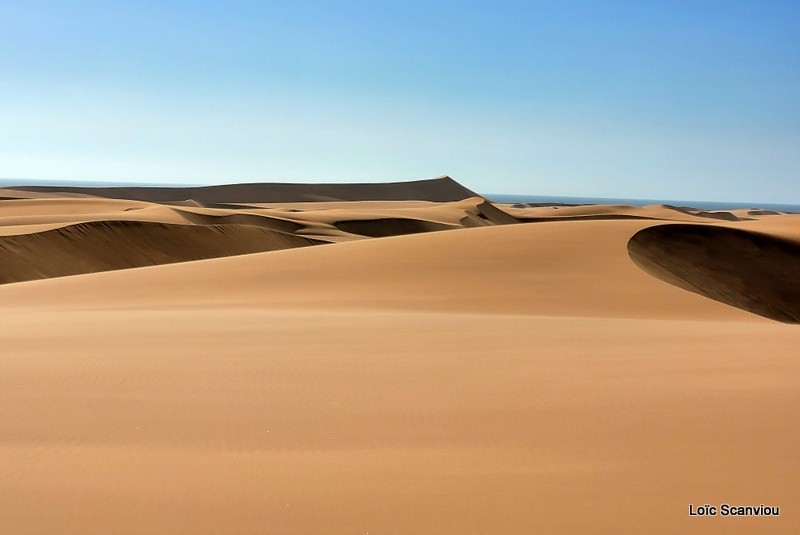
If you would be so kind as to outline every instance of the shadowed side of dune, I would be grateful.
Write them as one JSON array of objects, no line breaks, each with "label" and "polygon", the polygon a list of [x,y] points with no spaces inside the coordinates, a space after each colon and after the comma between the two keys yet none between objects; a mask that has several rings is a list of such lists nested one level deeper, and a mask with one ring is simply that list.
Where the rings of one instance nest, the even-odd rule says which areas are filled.
[{"label": "shadowed side of dune", "polygon": [[337,229],[354,234],[370,237],[385,237],[436,231],[452,229],[456,227],[437,222],[405,218],[373,218],[375,219],[352,220],[347,220],[335,222],[334,225]]},{"label": "shadowed side of dune", "polygon": [[212,225],[198,226],[126,221],[104,221],[78,224],[38,233],[0,237],[0,283],[6,283],[195,260],[277,250],[319,244],[324,242],[260,227],[245,225]]},{"label": "shadowed side of dune", "polygon": [[765,317],[788,323],[800,323],[800,243],[760,233],[714,226],[683,224],[671,224],[646,228],[634,235],[628,242],[628,251],[632,260],[643,270],[660,279],[690,291]]},{"label": "shadowed side of dune", "polygon": [[459,201],[478,195],[446,175],[432,179],[386,183],[305,184],[299,183],[251,183],[196,187],[84,187],[62,186],[19,186],[6,189],[48,194],[63,193],[89,195],[109,198],[185,204],[190,200],[193,205],[214,206],[222,203],[289,202],[338,201],[386,200],[423,200],[437,202]]}]

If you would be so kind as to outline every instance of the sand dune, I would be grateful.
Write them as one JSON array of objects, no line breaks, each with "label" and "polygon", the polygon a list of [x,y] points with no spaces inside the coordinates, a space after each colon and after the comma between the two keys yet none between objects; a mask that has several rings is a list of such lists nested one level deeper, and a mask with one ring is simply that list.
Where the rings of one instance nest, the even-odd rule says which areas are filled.
[{"label": "sand dune", "polygon": [[104,273],[0,287],[0,300],[20,307],[59,306],[92,308],[202,306],[225,303],[241,306],[268,306],[287,309],[310,308],[317,310],[402,310],[445,313],[478,313],[700,320],[759,321],[759,317],[675,287],[642,271],[628,257],[626,249],[630,237],[653,221],[556,222],[464,229],[339,243],[329,247],[313,247],[110,273]]},{"label": "sand dune", "polygon": [[628,250],[632,259],[646,271],[661,279],[705,296],[780,321],[800,324],[800,242],[759,233],[730,228],[683,224],[650,227],[639,232],[629,240]]},{"label": "sand dune", "polygon": [[14,199],[10,202],[0,203],[0,218],[27,216],[51,216],[64,215],[77,216],[96,213],[105,213],[117,211],[135,210],[152,206],[148,203],[122,200],[99,198],[58,198],[47,197],[31,199]]},{"label": "sand dune", "polygon": [[[0,201],[0,276],[34,279],[0,286],[0,531],[14,533],[192,532],[279,533],[797,533],[800,523],[793,506],[800,501],[800,433],[795,422],[800,399],[800,329],[782,322],[795,315],[800,216],[737,212],[723,219],[663,206],[498,207],[473,194],[447,203],[416,198],[412,188],[402,191],[403,200],[280,202],[241,198],[234,202],[106,199],[81,193],[10,191],[29,200]],[[690,502],[781,505],[780,518],[689,518]]]},{"label": "sand dune", "polygon": [[170,263],[313,245],[321,243],[308,238],[248,225],[215,225],[193,226],[124,221],[83,223],[37,233],[0,237],[0,283],[5,283]]},{"label": "sand dune", "polygon": [[701,210],[684,207],[680,207],[669,205],[662,205],[663,208],[681,213],[698,217],[728,221],[738,221],[744,219],[729,211],[723,211]]},{"label": "sand dune", "polygon": [[451,229],[456,228],[436,222],[412,219],[394,218],[381,218],[379,219],[362,219],[339,221],[335,223],[336,228],[346,232],[371,237],[383,237]]},{"label": "sand dune", "polygon": [[536,204],[528,205],[518,204],[503,206],[508,212],[524,222],[533,222],[553,219],[564,220],[636,219],[651,219],[671,221],[704,222],[709,219],[724,221],[741,221],[753,219],[749,215],[758,215],[745,210],[739,215],[733,212],[723,211],[712,211],[666,205],[653,205],[642,207],[616,204],[600,205],[546,205]]},{"label": "sand dune", "polygon": [[210,213],[207,211],[204,212],[178,209],[174,211],[189,222],[198,225],[226,225],[230,224],[241,225],[247,225],[259,227],[286,233],[295,233],[305,228],[305,225],[299,222],[283,218],[267,215],[244,212],[240,213],[230,213],[230,209],[223,212],[216,210]]},{"label": "sand dune", "polygon": [[79,187],[57,186],[22,186],[5,189],[52,194],[77,194],[108,198],[147,201],[164,203],[172,202],[193,201],[200,204],[271,202],[392,200],[423,200],[439,202],[455,201],[478,196],[449,177],[443,176],[432,179],[391,183],[317,184],[265,183],[238,184],[200,187]]},{"label": "sand dune", "polygon": [[[71,198],[59,199],[48,197],[39,199],[22,199],[0,204],[0,237],[50,233],[48,238],[35,237],[7,239],[3,242],[9,253],[5,265],[0,261],[0,283],[176,262],[270,250],[292,246],[345,241],[356,239],[512,223],[518,220],[478,197],[450,203],[391,201],[371,202],[368,207],[356,202],[314,203],[301,209],[282,203],[265,206],[254,205],[241,208],[211,208],[194,204],[170,205],[139,201],[93,198]],[[127,238],[136,235],[137,245],[125,248],[125,259],[98,258],[103,255],[112,256],[115,250],[112,246],[104,252],[104,242],[90,245],[82,237],[78,240],[86,249],[74,247],[66,238],[90,222],[95,230],[92,234],[107,233],[112,225]],[[298,240],[284,240],[279,247],[269,235],[245,227],[253,227],[299,236]],[[163,232],[165,228],[174,229],[167,233],[174,239],[181,235],[188,240],[174,252],[166,252],[174,245]],[[230,226],[227,231],[216,230],[189,231],[190,226]],[[50,265],[39,269],[38,265],[55,263],[43,251],[54,247],[59,266]],[[138,223],[153,223],[144,231]],[[25,252],[29,244],[35,252]],[[234,228],[242,231],[233,237]]]}]

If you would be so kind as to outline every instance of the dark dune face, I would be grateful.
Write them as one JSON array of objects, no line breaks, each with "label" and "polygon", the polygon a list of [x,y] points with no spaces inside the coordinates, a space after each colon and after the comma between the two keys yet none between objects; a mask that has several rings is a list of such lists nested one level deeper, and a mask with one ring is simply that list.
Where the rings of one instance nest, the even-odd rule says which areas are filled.
[{"label": "dark dune face", "polygon": [[0,283],[14,282],[195,260],[284,249],[318,244],[325,242],[261,227],[234,224],[197,226],[125,221],[101,221],[78,224],[38,233],[0,237]]},{"label": "dark dune face", "polygon": [[375,219],[353,220],[339,221],[334,224],[337,229],[354,234],[370,237],[385,237],[452,229],[458,227],[455,227],[436,222],[412,219],[400,218],[379,218]]},{"label": "dark dune face", "polygon": [[509,214],[487,201],[484,201],[477,206],[477,216],[482,219],[492,224],[509,224],[520,223],[519,219]]},{"label": "dark dune face", "polygon": [[643,270],[660,279],[690,291],[768,318],[788,323],[800,323],[800,243],[754,232],[713,226],[685,224],[670,224],[647,228],[632,236],[627,246],[630,257]]},{"label": "dark dune face", "polygon": [[365,200],[425,200],[435,202],[447,202],[480,196],[446,175],[438,178],[405,182],[383,183],[322,184],[266,183],[236,184],[200,187],[81,187],[59,186],[19,186],[6,189],[53,194],[60,193],[87,195],[109,198],[184,204],[190,201],[197,206],[215,206],[221,203],[268,202],[360,201]]}]

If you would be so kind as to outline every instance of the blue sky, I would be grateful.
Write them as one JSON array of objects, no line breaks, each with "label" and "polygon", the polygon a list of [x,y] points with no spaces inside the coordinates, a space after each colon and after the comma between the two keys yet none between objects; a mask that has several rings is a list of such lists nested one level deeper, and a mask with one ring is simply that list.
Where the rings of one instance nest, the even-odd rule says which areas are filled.
[{"label": "blue sky", "polygon": [[679,1],[659,2],[396,2],[164,2],[0,1],[0,177],[180,183],[217,183],[247,181],[378,181],[412,179],[448,174],[480,192],[800,203],[800,2]]}]

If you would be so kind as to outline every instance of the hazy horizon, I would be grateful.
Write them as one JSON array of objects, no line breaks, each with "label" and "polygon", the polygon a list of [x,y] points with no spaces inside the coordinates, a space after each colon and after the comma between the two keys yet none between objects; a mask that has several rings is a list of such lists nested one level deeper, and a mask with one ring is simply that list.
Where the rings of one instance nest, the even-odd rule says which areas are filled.
[{"label": "hazy horizon", "polygon": [[795,28],[800,6],[790,2],[699,2],[688,5],[629,5],[594,2],[420,3],[390,6],[359,2],[294,3],[282,6],[246,1],[221,4],[172,3],[168,6],[136,3],[95,4],[87,2],[0,2],[0,147],[0,176],[73,181],[202,184],[246,182],[361,182],[413,180],[446,173],[477,191],[566,196],[718,200],[730,202],[800,203],[800,37]]},{"label": "hazy horizon", "polygon": [[[773,202],[756,200],[744,201],[731,201],[723,199],[671,199],[647,197],[621,197],[599,196],[567,196],[555,194],[476,191],[494,202],[507,203],[527,202],[578,203],[624,203],[643,205],[653,203],[666,203],[684,205],[694,202],[695,208],[710,209],[761,208],[785,211],[800,212],[800,203],[786,202]],[[223,183],[186,183],[119,181],[86,181],[19,179],[0,178],[0,188],[18,186],[44,186],[101,187],[201,187],[221,185],[230,185],[254,183],[250,181]],[[376,183],[373,181],[362,181],[361,183]],[[468,184],[461,184],[470,189]],[[439,177],[427,177],[430,179]],[[392,182],[388,180],[380,182]]]}]

